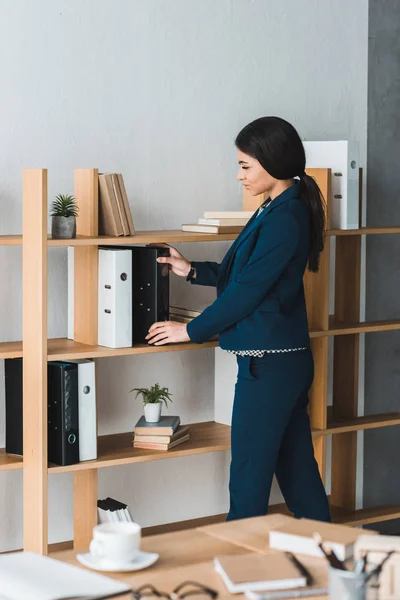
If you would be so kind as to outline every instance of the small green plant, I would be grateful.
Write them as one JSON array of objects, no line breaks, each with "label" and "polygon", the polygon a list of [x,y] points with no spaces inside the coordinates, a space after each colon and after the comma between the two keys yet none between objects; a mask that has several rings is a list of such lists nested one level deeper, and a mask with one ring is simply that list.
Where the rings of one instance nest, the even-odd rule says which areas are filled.
[{"label": "small green plant", "polygon": [[50,216],[61,217],[77,217],[79,209],[76,203],[74,196],[61,194],[55,197],[51,207],[51,212]]},{"label": "small green plant", "polygon": [[149,404],[154,404],[160,402],[164,402],[165,406],[168,407],[168,401],[172,403],[171,395],[172,395],[166,387],[160,387],[158,383],[157,383],[149,388],[135,388],[129,391],[132,392],[136,391],[136,397],[142,395],[144,405]]}]

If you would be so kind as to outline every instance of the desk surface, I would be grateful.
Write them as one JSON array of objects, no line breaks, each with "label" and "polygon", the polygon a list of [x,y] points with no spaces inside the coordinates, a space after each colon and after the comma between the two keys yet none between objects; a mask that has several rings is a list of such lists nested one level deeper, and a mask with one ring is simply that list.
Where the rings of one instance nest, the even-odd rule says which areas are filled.
[{"label": "desk surface", "polygon": [[[105,575],[128,582],[132,587],[137,587],[143,584],[150,583],[163,591],[170,593],[174,587],[186,580],[193,580],[211,587],[219,592],[219,599],[235,597],[239,600],[245,598],[243,594],[230,595],[221,578],[214,570],[213,561],[214,556],[228,554],[243,554],[252,549],[260,552],[260,531],[265,532],[266,520],[270,518],[262,517],[248,520],[249,529],[248,534],[243,535],[247,528],[246,521],[235,522],[218,525],[217,537],[212,529],[197,530],[193,529],[172,533],[144,537],[141,546],[144,551],[160,553],[160,559],[151,567],[141,571],[129,573],[105,573]],[[70,550],[52,554],[52,557],[81,567],[75,557],[78,552]],[[313,596],[312,600],[326,600],[327,596]],[[229,541],[220,537],[225,527]],[[234,540],[234,532],[236,528],[240,533],[239,538]],[[268,544],[264,544],[265,537],[261,545],[268,549]],[[255,540],[252,548],[251,538],[252,534]],[[242,545],[240,538],[245,538]],[[311,600],[309,596],[303,600]]]}]

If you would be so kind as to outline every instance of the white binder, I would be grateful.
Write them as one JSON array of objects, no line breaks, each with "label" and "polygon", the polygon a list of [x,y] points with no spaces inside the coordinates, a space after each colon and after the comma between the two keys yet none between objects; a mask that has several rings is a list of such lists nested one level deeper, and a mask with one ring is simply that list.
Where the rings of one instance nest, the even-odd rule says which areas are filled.
[{"label": "white binder", "polygon": [[98,344],[112,348],[131,347],[132,343],[132,253],[130,249],[109,248],[111,249],[99,249],[98,306]]},{"label": "white binder", "polygon": [[331,198],[327,199],[331,206],[331,227],[335,229],[359,229],[359,153],[358,142],[343,141],[307,141],[303,142],[306,154],[306,168],[328,168],[332,169],[331,188]]},{"label": "white binder", "polygon": [[97,415],[96,394],[95,363],[93,360],[79,359],[67,361],[78,364],[78,412],[79,434],[79,461],[93,460],[97,458]]}]

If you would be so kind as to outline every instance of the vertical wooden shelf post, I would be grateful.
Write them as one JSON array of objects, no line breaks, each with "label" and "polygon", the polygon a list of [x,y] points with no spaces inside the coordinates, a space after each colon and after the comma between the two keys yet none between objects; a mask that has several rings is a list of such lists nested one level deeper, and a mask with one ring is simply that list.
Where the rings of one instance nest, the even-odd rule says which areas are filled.
[{"label": "vertical wooden shelf post", "polygon": [[[359,322],[360,306],[360,274],[361,252],[361,236],[338,236],[336,241],[335,312],[335,323],[342,321],[355,323]],[[333,412],[333,418],[335,422],[354,419],[357,415],[358,401],[358,379],[359,335],[353,334],[344,336],[336,336],[334,342]],[[331,500],[333,505],[351,510],[355,510],[356,494],[357,441],[357,432],[349,432],[333,436],[332,443],[332,479]]]},{"label": "vertical wooden shelf post", "polygon": [[[309,325],[310,329],[314,329],[327,331],[329,327],[329,299],[330,277],[330,240],[328,236],[325,240],[325,246],[320,258],[320,265],[318,273],[305,272],[304,284]],[[311,339],[311,344],[313,355],[315,372],[313,385],[310,391],[310,399],[309,412],[311,427],[315,429],[325,429],[327,425],[328,361],[328,336]],[[306,173],[314,178],[319,186],[327,204],[326,227],[330,229],[330,216],[329,205],[331,173],[330,169],[308,169]],[[318,436],[313,439],[314,451],[322,479],[325,484],[326,468],[326,436]]]},{"label": "vertical wooden shelf post", "polygon": [[23,173],[23,248],[22,252],[23,298],[23,517],[24,549],[46,555],[48,542],[47,503],[47,339],[47,169],[26,169]]},{"label": "vertical wooden shelf post", "polygon": [[[98,246],[75,246],[74,251],[74,339],[79,342],[96,346],[98,338],[97,330],[98,298]],[[92,536],[92,529],[97,523],[98,470],[94,469],[74,473],[74,548],[87,548]],[[76,169],[74,173],[74,193],[79,209],[79,215],[77,219],[77,235],[98,236],[98,169]]]}]

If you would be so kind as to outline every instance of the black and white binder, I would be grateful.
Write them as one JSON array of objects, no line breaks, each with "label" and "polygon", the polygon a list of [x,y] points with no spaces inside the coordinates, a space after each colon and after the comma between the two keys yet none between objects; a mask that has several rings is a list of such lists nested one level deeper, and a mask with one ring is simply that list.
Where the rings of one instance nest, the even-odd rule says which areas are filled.
[{"label": "black and white binder", "polygon": [[69,361],[72,363],[76,363],[78,368],[78,412],[79,434],[79,462],[97,459],[97,419],[96,396],[95,365],[94,360],[78,359]]},{"label": "black and white binder", "polygon": [[130,249],[118,248],[100,248],[99,252],[98,301],[98,344],[112,348],[131,347],[132,343],[132,253]]},{"label": "black and white binder", "polygon": [[78,365],[73,363],[61,362],[48,362],[48,461],[61,466],[74,464],[79,462],[79,428],[78,405]]}]

